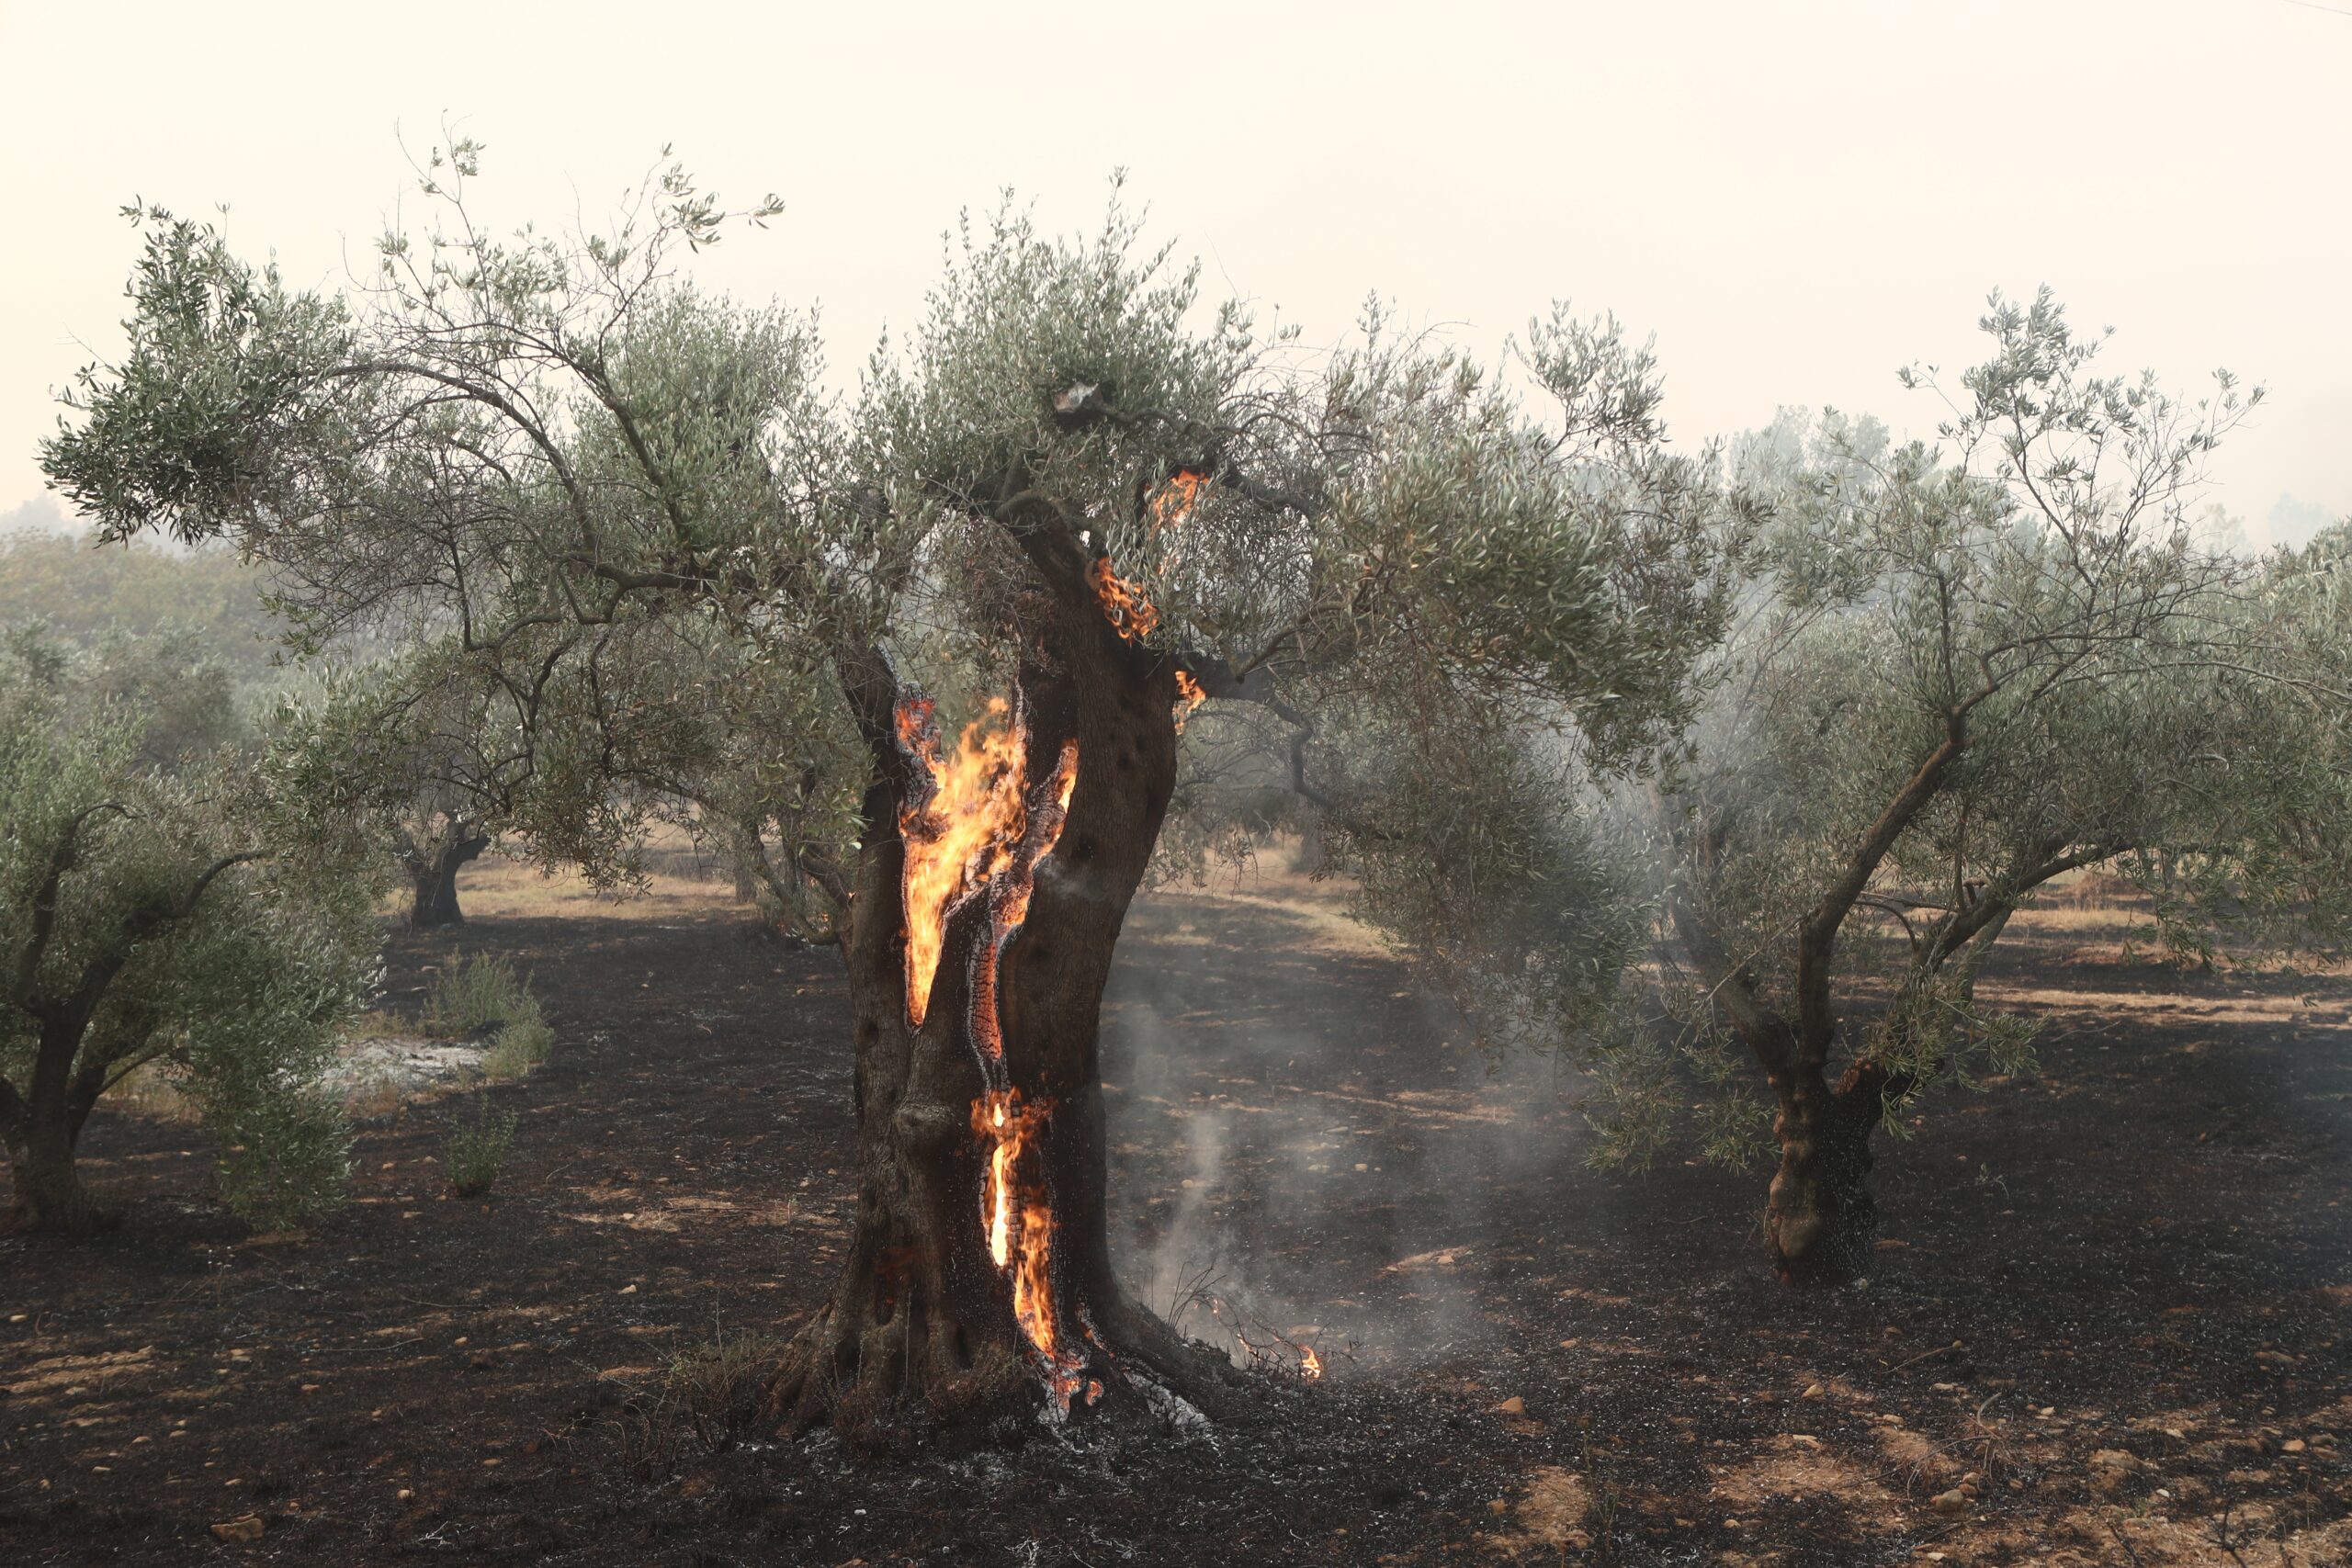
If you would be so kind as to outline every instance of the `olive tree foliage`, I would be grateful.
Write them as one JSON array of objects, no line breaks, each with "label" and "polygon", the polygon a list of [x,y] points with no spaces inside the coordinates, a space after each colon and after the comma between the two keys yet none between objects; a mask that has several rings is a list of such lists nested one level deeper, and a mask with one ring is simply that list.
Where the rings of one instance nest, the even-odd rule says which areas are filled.
[{"label": "olive tree foliage", "polygon": [[111,629],[85,644],[59,636],[44,617],[0,624],[14,677],[46,689],[63,710],[78,715],[135,718],[140,764],[166,771],[228,748],[250,746],[254,739],[251,717],[228,663],[203,641],[193,641],[169,627],[148,636]]},{"label": "olive tree foliage", "polygon": [[290,1224],[334,1206],[346,1163],[340,1106],[315,1086],[334,1053],[337,1032],[373,990],[377,971],[371,884],[310,800],[288,797],[285,780],[302,772],[300,716],[281,716],[286,746],[262,756],[227,746],[178,756],[168,769],[142,756],[150,711],[114,694],[96,703],[17,646],[0,660],[0,1136],[9,1151],[18,1211],[35,1225],[81,1231],[105,1222],[74,1170],[74,1147],[93,1108],[135,1072],[163,1070],[196,1103],[221,1145],[220,1185],[231,1206],[258,1224]]},{"label": "olive tree foliage", "polygon": [[605,881],[628,876],[636,835],[671,784],[702,784],[727,737],[702,699],[751,673],[785,696],[784,734],[821,723],[806,661],[875,617],[875,570],[890,531],[850,516],[852,443],[817,390],[818,348],[808,324],[789,312],[713,300],[669,276],[673,250],[716,241],[724,215],[672,167],[636,197],[611,236],[492,236],[475,230],[463,200],[480,150],[464,141],[435,156],[426,187],[443,219],[428,233],[384,235],[375,275],[342,296],[288,291],[273,270],[249,267],[211,230],[150,209],[123,361],[84,374],[78,423],[47,446],[53,477],[115,538],[153,530],[188,541],[228,534],[275,570],[279,604],[310,648],[361,637],[403,649],[373,689],[399,734],[368,755],[380,779],[443,789],[549,860],[576,863]]},{"label": "olive tree foliage", "polygon": [[[530,852],[618,880],[647,822],[673,815],[733,851],[783,924],[822,942],[840,935],[871,756],[856,722],[881,649],[958,709],[1004,687],[1018,638],[1006,635],[1045,550],[1106,564],[1158,611],[1143,642],[1249,713],[1226,730],[1283,786],[1329,806],[1358,870],[1394,866],[1399,888],[1369,907],[1402,931],[1454,931],[1504,877],[1560,874],[1515,840],[1522,831],[1580,862],[1562,892],[1600,894],[1586,840],[1531,807],[1540,768],[1487,766],[1537,731],[1586,759],[1625,760],[1673,729],[1687,708],[1684,672],[1721,613],[1717,477],[1707,458],[1666,452],[1655,366],[1614,327],[1555,313],[1520,346],[1548,417],[1448,344],[1391,330],[1375,309],[1347,346],[1317,357],[1232,305],[1207,311],[1196,285],[1118,206],[1089,239],[1049,241],[1011,205],[951,234],[941,279],[908,343],[878,348],[848,402],[825,394],[814,323],[792,310],[714,298],[678,275],[678,254],[778,209],[729,212],[672,164],[625,204],[610,234],[490,233],[468,208],[481,148],[460,141],[428,169],[429,227],[382,237],[375,274],[338,295],[291,290],[204,226],[149,209],[125,355],[85,372],[45,460],[56,483],[115,538],[154,530],[192,541],[228,533],[277,570],[280,602],[314,644],[362,630],[409,644],[389,702],[454,687],[484,694],[483,745],[462,771]],[[1443,894],[1407,846],[1467,816],[1498,842],[1448,854]],[[1181,509],[1164,502],[1176,474],[1207,481]]]},{"label": "olive tree foliage", "polygon": [[1654,848],[1667,1031],[1632,1022],[1596,1037],[1601,1158],[1645,1162],[1687,1114],[1707,1150],[1738,1163],[1777,1145],[1782,1161],[1767,1229],[1791,1278],[1835,1278],[1861,1266],[1871,1216],[1864,1179],[1871,1131],[1930,1090],[2027,1064],[2038,1021],[1981,1002],[1974,988],[1985,959],[2015,914],[2068,873],[2098,866],[2149,886],[2177,936],[2228,930],[2251,942],[2328,942],[2340,935],[2347,829],[2344,688],[2318,666],[2309,628],[2323,570],[2307,558],[2244,559],[2196,545],[2188,513],[2208,454],[2251,404],[2224,374],[2206,400],[2179,400],[2150,379],[2106,377],[2046,291],[2027,304],[1996,299],[1984,322],[1993,356],[1965,375],[1939,443],[1892,447],[1873,422],[1787,420],[1738,455],[1745,483],[1775,502],[1746,558],[1751,574],[1711,672],[1711,701],[1660,776],[1623,799]]},{"label": "olive tree foliage", "polygon": [[[1272,525],[1245,512],[1225,550],[1253,564],[1254,590],[1193,614],[1205,644],[1240,688],[1263,679],[1265,701],[1211,707],[1189,728],[1182,846],[1198,859],[1222,826],[1256,829],[1271,817],[1313,829],[1323,869],[1353,878],[1354,908],[1470,1019],[1489,1048],[1551,1047],[1611,998],[1644,930],[1634,867],[1591,798],[1594,780],[1634,775],[1690,719],[1700,688],[1691,665],[1721,633],[1734,567],[1755,524],[1751,506],[1724,482],[1713,450],[1679,455],[1668,447],[1654,355],[1628,343],[1613,320],[1580,321],[1560,306],[1510,344],[1509,381],[1430,334],[1399,334],[1376,302],[1367,308],[1359,341],[1332,358],[1309,397],[1251,411],[1298,451],[1292,484],[1316,495]],[[1295,596],[1264,604],[1258,585],[1289,581]],[[1268,785],[1288,789],[1287,810],[1267,811]]]}]

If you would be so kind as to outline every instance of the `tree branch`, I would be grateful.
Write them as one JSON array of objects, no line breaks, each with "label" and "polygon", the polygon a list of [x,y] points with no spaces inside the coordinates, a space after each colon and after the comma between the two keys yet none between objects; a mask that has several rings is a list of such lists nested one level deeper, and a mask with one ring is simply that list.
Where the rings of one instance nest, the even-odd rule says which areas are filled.
[{"label": "tree branch", "polygon": [[80,833],[101,812],[127,816],[130,808],[119,802],[106,801],[86,807],[67,821],[31,901],[31,927],[18,956],[12,998],[21,1010],[46,1023],[56,1004],[40,994],[37,983],[39,967],[54,931],[62,880],[78,863]]},{"label": "tree branch", "polygon": [[1967,746],[1966,719],[1971,709],[1998,687],[1991,681],[1946,714],[1946,738],[1917,768],[1856,846],[1838,876],[1800,924],[1797,960],[1798,1032],[1803,1060],[1816,1068],[1826,1063],[1835,1027],[1830,985],[1835,946],[1841,925],[1897,840],[1939,788],[1944,773]]}]

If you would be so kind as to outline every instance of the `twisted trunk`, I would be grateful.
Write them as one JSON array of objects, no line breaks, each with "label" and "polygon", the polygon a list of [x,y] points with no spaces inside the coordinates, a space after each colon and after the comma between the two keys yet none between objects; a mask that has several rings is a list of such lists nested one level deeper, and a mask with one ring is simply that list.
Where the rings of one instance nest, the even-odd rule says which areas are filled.
[{"label": "twisted trunk", "polygon": [[1882,1118],[1892,1080],[1876,1064],[1857,1062],[1832,1089],[1820,1071],[1805,1066],[1776,1077],[1780,1106],[1774,1127],[1781,1156],[1770,1193],[1765,1228],[1776,1271],[1784,1281],[1799,1285],[1833,1285],[1851,1280],[1867,1271],[1877,1235],[1877,1211],[1868,1182],[1875,1160],[1870,1141]]},{"label": "twisted trunk", "polygon": [[437,851],[413,857],[408,863],[414,889],[409,922],[413,929],[434,929],[464,923],[457,889],[457,873],[465,864],[479,857],[490,846],[488,836],[459,833],[446,841]]},{"label": "twisted trunk", "polygon": [[[768,1385],[767,1410],[791,1431],[823,1421],[864,1446],[1041,1414],[1053,1420],[1167,1407],[1163,1390],[1212,1398],[1222,1368],[1129,1300],[1113,1275],[1107,1241],[1104,1116],[1098,1060],[1099,1007],[1124,915],[1148,865],[1174,780],[1173,674],[1121,644],[1091,615],[1060,640],[1081,657],[1024,662],[1012,717],[1026,729],[1024,824],[995,876],[945,908],[935,978],[919,1006],[910,1006],[905,814],[924,808],[928,781],[916,750],[876,771],[846,943],[855,1046],[859,1199],[848,1255],[829,1303],[797,1336]],[[1075,763],[1066,809],[1054,798],[1058,771]]]}]

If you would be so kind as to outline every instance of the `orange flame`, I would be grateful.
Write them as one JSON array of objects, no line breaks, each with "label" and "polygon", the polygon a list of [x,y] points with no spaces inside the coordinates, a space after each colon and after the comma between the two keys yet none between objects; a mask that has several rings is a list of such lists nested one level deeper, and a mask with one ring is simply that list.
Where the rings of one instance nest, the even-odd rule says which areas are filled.
[{"label": "orange flame", "polygon": [[1159,613],[1136,584],[1116,576],[1106,555],[1095,558],[1089,570],[1095,595],[1107,618],[1122,637],[1134,643],[1149,635],[1159,623]]},{"label": "orange flame", "polygon": [[931,701],[910,696],[897,712],[900,742],[929,780],[929,790],[900,813],[906,860],[902,884],[907,924],[907,1009],[910,1025],[920,1027],[927,1012],[950,915],[975,895],[987,897],[990,929],[972,955],[967,1023],[986,1086],[971,1110],[972,1129],[985,1151],[980,1212],[991,1262],[1009,1281],[1015,1321],[1036,1353],[1059,1409],[1066,1415],[1086,1364],[1084,1355],[1067,1346],[1054,1300],[1050,1247],[1057,1222],[1035,1151],[1053,1101],[1025,1102],[1007,1073],[996,986],[1004,947],[1026,919],[1036,867],[1057,844],[1076,781],[1078,749],[1074,739],[1062,744],[1053,774],[1035,790],[1025,786],[1028,733],[1023,714],[1002,699],[991,701],[987,716],[964,728],[954,757],[940,756]]},{"label": "orange flame", "polygon": [[[1159,612],[1136,582],[1117,576],[1106,555],[1096,558],[1088,570],[1095,595],[1107,618],[1124,638],[1134,643],[1150,635],[1159,622]],[[1150,499],[1149,513],[1156,528],[1171,528],[1184,522],[1191,514],[1208,480],[1207,475],[1188,468],[1180,470],[1162,484]]]},{"label": "orange flame", "polygon": [[976,890],[1007,868],[1025,826],[1023,737],[1018,726],[1005,723],[1011,705],[1002,698],[990,700],[986,716],[965,727],[953,757],[940,757],[931,699],[903,702],[897,714],[899,737],[932,782],[926,797],[901,809],[900,825],[906,857],[903,879],[907,929],[907,1011],[910,1026],[920,1027],[926,1015],[943,947],[946,917]]},{"label": "orange flame", "polygon": [[1323,1374],[1323,1366],[1320,1357],[1312,1346],[1302,1348],[1300,1368],[1303,1377],[1309,1382],[1319,1380]]},{"label": "orange flame", "polygon": [[1175,526],[1187,519],[1196,504],[1200,493],[1208,482],[1208,475],[1187,468],[1181,469],[1162,485],[1153,498],[1149,507],[1154,520],[1160,526]]},{"label": "orange flame", "polygon": [[1016,1089],[986,1091],[973,1109],[974,1131],[989,1147],[981,1196],[990,1259],[1010,1282],[1014,1317],[1026,1337],[1050,1369],[1065,1404],[1083,1359],[1066,1353],[1054,1302],[1050,1268],[1050,1242],[1057,1224],[1040,1178],[1023,1168],[1051,1107],[1025,1105]]},{"label": "orange flame", "polygon": [[1178,669],[1173,672],[1180,697],[1173,709],[1173,722],[1176,732],[1181,735],[1189,715],[1206,700],[1206,693],[1188,671]]}]

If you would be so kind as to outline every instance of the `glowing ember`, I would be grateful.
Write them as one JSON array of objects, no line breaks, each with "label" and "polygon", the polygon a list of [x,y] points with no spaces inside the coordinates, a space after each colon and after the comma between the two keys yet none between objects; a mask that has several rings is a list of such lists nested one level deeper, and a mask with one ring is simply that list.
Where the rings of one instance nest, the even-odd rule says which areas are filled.
[{"label": "glowing ember", "polygon": [[968,1026],[985,1085],[970,1113],[973,1131],[985,1152],[980,1209],[990,1260],[1009,1282],[1014,1318],[1035,1351],[1059,1408],[1065,1414],[1080,1382],[1086,1359],[1068,1345],[1054,1300],[1050,1244],[1056,1225],[1038,1145],[1053,1102],[1025,1100],[1008,1077],[996,983],[1004,948],[1026,918],[1036,867],[1057,845],[1077,778],[1076,741],[1064,742],[1052,775],[1034,788],[1026,784],[1027,730],[1023,713],[1001,699],[963,732],[954,756],[940,756],[931,702],[910,697],[898,710],[900,740],[931,785],[900,814],[906,857],[903,883],[907,925],[907,1009],[910,1024],[919,1028],[927,1011],[950,916],[975,896],[986,897],[990,928],[971,959]]},{"label": "glowing ember", "polygon": [[1317,1381],[1323,1374],[1323,1366],[1319,1356],[1312,1346],[1302,1348],[1300,1369],[1303,1377],[1307,1381]]},{"label": "glowing ember", "polygon": [[1182,735],[1186,720],[1192,712],[1206,700],[1206,694],[1194,678],[1186,671],[1180,669],[1175,671],[1175,681],[1179,693],[1179,700],[1173,708],[1173,722],[1176,732]]}]

